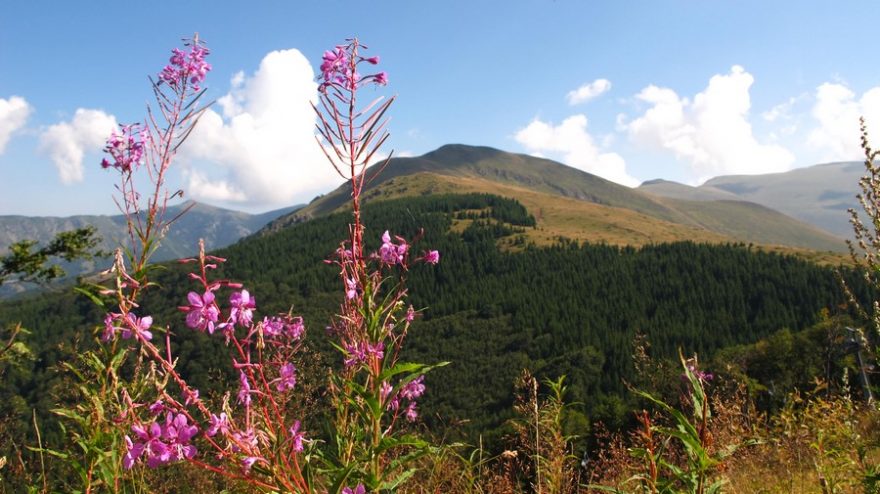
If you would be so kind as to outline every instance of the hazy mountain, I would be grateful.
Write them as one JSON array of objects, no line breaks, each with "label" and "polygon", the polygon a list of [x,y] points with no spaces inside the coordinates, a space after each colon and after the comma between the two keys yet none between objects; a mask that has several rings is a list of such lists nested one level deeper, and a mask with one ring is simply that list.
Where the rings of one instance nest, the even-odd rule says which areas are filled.
[{"label": "hazy mountain", "polygon": [[860,162],[840,162],[801,168],[782,173],[758,175],[737,175],[716,177],[697,187],[661,180],[645,182],[637,189],[652,194],[680,199],[701,200],[738,199],[761,204],[808,223],[841,237],[850,237],[852,233],[847,208],[860,208],[856,196],[859,178],[864,174],[864,165]]},{"label": "hazy mountain", "polygon": [[[303,206],[294,206],[258,214],[251,214],[189,201],[168,208],[167,217],[172,218],[189,208],[172,226],[154,257],[158,261],[192,256],[198,252],[198,239],[204,239],[208,249],[215,249],[227,246],[258,230],[277,217],[290,213]],[[0,216],[0,253],[5,253],[12,243],[28,239],[43,243],[47,242],[60,232],[93,225],[102,239],[101,249],[112,252],[127,236],[125,217],[121,215],[109,216],[85,215],[65,217],[8,216]],[[97,260],[63,264],[65,271],[71,276],[92,272],[109,267],[109,260]],[[27,287],[11,282],[0,287],[0,296],[21,291]]]},{"label": "hazy mountain", "polygon": [[[548,243],[560,236],[582,240],[635,245],[681,240],[713,242],[750,242],[824,251],[842,252],[846,249],[841,239],[772,209],[744,201],[734,194],[718,188],[717,199],[727,199],[710,207],[695,199],[716,198],[703,191],[694,192],[687,200],[659,196],[626,187],[551,160],[506,152],[491,148],[460,145],[447,145],[419,157],[392,159],[386,168],[371,178],[364,200],[373,200],[445,192],[486,192],[518,199],[538,217],[539,229],[529,234],[536,243]],[[270,223],[267,230],[277,230],[289,224],[320,216],[348,206],[349,194],[347,184],[314,201],[304,208]]]},{"label": "hazy mountain", "polygon": [[699,187],[695,187],[668,180],[660,179],[643,182],[637,190],[648,192],[651,194],[666,197],[696,201],[733,200],[742,200],[742,198],[733,193],[717,188],[705,186]]}]

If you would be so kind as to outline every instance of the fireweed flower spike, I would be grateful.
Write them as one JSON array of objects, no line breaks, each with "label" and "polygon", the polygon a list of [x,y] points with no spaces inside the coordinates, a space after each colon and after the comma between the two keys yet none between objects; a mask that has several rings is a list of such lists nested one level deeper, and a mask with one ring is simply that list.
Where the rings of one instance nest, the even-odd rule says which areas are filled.
[{"label": "fireweed flower spike", "polygon": [[[346,488],[341,492],[352,494],[379,491],[404,479],[398,476],[410,467],[401,463],[392,469],[390,458],[399,458],[405,448],[407,457],[413,457],[410,441],[402,439],[406,419],[415,420],[417,416],[415,399],[425,391],[421,375],[431,368],[421,364],[399,362],[403,344],[415,312],[406,302],[405,279],[411,258],[411,243],[387,230],[380,236],[381,244],[376,251],[365,255],[361,217],[361,192],[373,171],[366,168],[388,137],[386,113],[394,99],[379,98],[360,109],[357,103],[358,91],[368,86],[378,88],[388,83],[388,74],[372,69],[381,60],[375,56],[365,57],[360,53],[367,48],[354,39],[325,52],[322,60],[319,103],[314,107],[318,117],[319,144],[333,167],[351,185],[352,217],[347,240],[340,245],[330,263],[337,265],[344,296],[339,312],[328,328],[331,335],[338,338],[336,345],[343,363],[343,371],[331,376],[331,391],[336,414],[332,454],[327,457],[333,482],[345,485],[346,479],[355,478],[366,483]],[[439,261],[439,254],[434,251],[417,260]],[[356,405],[369,401],[370,407]]]},{"label": "fireweed flower spike", "polygon": [[159,80],[176,88],[185,85],[187,82],[192,85],[194,91],[200,91],[200,84],[204,81],[208,71],[212,68],[210,64],[204,61],[205,57],[209,54],[209,50],[197,43],[193,43],[188,54],[178,48],[172,49],[172,55],[169,62],[158,75]]}]

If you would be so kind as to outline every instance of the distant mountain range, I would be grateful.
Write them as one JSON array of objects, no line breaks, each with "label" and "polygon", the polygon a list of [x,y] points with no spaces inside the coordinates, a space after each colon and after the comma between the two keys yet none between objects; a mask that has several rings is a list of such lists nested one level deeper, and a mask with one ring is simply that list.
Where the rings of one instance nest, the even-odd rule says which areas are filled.
[{"label": "distant mountain range", "polygon": [[[170,206],[167,212],[168,217],[173,217],[185,209],[190,209],[173,224],[154,257],[158,261],[192,256],[198,252],[198,240],[204,238],[207,249],[215,249],[227,246],[259,230],[272,220],[295,210],[303,206],[293,206],[260,214],[251,214],[189,201],[176,205]],[[36,240],[41,243],[47,242],[60,232],[94,225],[102,240],[101,249],[112,252],[127,236],[126,221],[123,215],[108,216],[102,215],[65,217],[0,216],[0,253],[5,253],[11,244],[24,239]],[[64,269],[70,277],[107,268],[109,259],[94,261],[82,261],[64,264]],[[24,285],[9,282],[0,287],[0,296],[8,295],[27,289]]]},{"label": "distant mountain range", "polygon": [[735,200],[753,202],[773,209],[818,227],[842,238],[852,237],[852,230],[847,209],[860,207],[856,196],[859,178],[865,173],[864,165],[860,162],[840,162],[801,168],[781,173],[758,175],[737,175],[716,177],[697,187],[664,180],[655,180],[643,183],[638,190],[659,196],[700,201]]},{"label": "distant mountain range", "polygon": [[[525,233],[528,240],[538,245],[549,245],[563,237],[581,241],[636,246],[686,240],[714,243],[736,242],[753,243],[772,249],[808,253],[819,260],[835,262],[846,249],[842,238],[850,236],[847,208],[858,206],[855,196],[864,165],[855,162],[824,164],[777,174],[717,177],[698,187],[662,180],[651,180],[634,190],[551,160],[485,147],[451,144],[418,157],[393,158],[381,172],[373,167],[364,202],[441,193],[480,192],[515,198],[524,204],[537,219],[538,227]],[[192,204],[192,208],[174,225],[157,253],[156,261],[192,256],[201,237],[210,249],[221,248],[262,229],[265,234],[348,207],[349,192],[347,183],[303,206],[296,206],[256,215],[190,202],[171,207],[171,216]],[[112,250],[125,235],[125,222],[122,215],[54,217],[0,216],[0,253],[17,240],[32,239],[45,243],[58,232],[91,225],[97,228],[105,250]],[[64,266],[72,276],[105,268],[105,263],[81,262]],[[4,286],[0,295],[22,287]]]},{"label": "distant mountain range", "polygon": [[[447,145],[420,157],[393,158],[386,167],[372,177],[365,195],[367,201],[433,193],[484,192],[517,198],[538,218],[538,229],[529,233],[530,240],[538,244],[552,243],[560,236],[574,239],[615,244],[641,245],[682,240],[706,242],[741,242],[819,251],[844,252],[845,245],[842,239],[813,225],[761,204],[720,189],[716,195],[704,190],[687,190],[688,194],[660,194],[649,188],[631,189],[551,160],[510,153],[491,148],[460,145]],[[292,213],[281,217],[267,225],[267,232],[347,207],[349,195],[346,184]],[[777,198],[784,203],[782,191],[776,191]],[[854,190],[857,181],[850,181],[847,186]]]}]

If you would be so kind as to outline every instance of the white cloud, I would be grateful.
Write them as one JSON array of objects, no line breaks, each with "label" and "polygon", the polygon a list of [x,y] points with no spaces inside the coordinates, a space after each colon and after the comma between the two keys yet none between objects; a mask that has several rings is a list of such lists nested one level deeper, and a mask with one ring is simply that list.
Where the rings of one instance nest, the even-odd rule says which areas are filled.
[{"label": "white cloud", "polygon": [[188,179],[190,189],[198,191],[198,198],[211,201],[234,201],[241,202],[247,200],[242,192],[233,188],[226,180],[210,180],[199,170],[191,169],[184,172]]},{"label": "white cloud", "polygon": [[808,146],[822,153],[821,160],[848,160],[859,159],[863,157],[860,145],[859,118],[864,115],[870,134],[880,135],[880,87],[875,87],[867,91],[857,101],[855,93],[841,83],[825,83],[816,88],[815,101],[811,114],[818,121],[818,126],[810,132],[807,141]]},{"label": "white cloud", "polygon": [[581,86],[577,89],[569,92],[566,97],[570,105],[575,105],[587,102],[597,97],[611,89],[611,82],[606,79],[597,79],[590,83],[587,83]]},{"label": "white cloud", "polygon": [[791,97],[786,101],[775,106],[769,110],[762,113],[761,115],[764,120],[768,122],[775,122],[778,120],[782,120],[791,118],[791,111],[793,106],[798,102],[799,98]]},{"label": "white cloud", "polygon": [[8,99],[4,99],[0,98],[0,155],[4,152],[7,145],[13,133],[22,128],[25,124],[32,110],[31,106],[27,102],[24,98],[17,96],[13,96]]},{"label": "white cloud", "polygon": [[317,99],[317,85],[311,65],[297,49],[270,52],[264,57],[257,71],[249,76],[240,71],[232,79],[230,92],[217,101],[222,115],[213,109],[207,111],[182,150],[188,163],[188,193],[196,198],[224,201],[244,202],[261,206],[287,205],[308,200],[343,181],[326,160],[315,139],[315,114],[309,102]]},{"label": "white cloud", "polygon": [[755,79],[740,66],[733,66],[729,74],[712,76],[706,89],[691,100],[680,97],[672,90],[651,85],[643,89],[635,98],[651,105],[644,114],[627,124],[620,120],[620,125],[627,130],[631,139],[638,144],[672,151],[678,159],[688,162],[695,183],[721,174],[752,174],[784,171],[790,169],[796,157],[783,146],[760,143],[754,136],[748,118],[751,104],[749,90]]},{"label": "white cloud", "polygon": [[562,156],[562,161],[568,165],[627,186],[636,186],[640,182],[627,173],[624,159],[618,154],[611,152],[604,152],[594,143],[594,139],[587,131],[588,120],[584,114],[578,114],[567,118],[558,126],[536,119],[515,134],[515,139],[531,153],[541,157],[546,153],[557,153]]},{"label": "white cloud", "polygon": [[86,151],[99,151],[105,144],[112,131],[118,127],[115,117],[98,110],[79,108],[71,121],[58,123],[50,126],[40,136],[40,149],[48,155],[58,170],[60,179],[65,184],[83,181],[83,159]]}]

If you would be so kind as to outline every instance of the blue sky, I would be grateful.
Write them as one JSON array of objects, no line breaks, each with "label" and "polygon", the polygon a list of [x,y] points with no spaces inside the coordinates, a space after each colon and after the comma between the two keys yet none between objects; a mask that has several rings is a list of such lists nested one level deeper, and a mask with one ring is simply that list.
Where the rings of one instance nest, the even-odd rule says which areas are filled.
[{"label": "blue sky", "polygon": [[307,103],[314,95],[314,76],[323,50],[356,35],[381,59],[391,83],[376,96],[395,94],[389,148],[402,155],[420,155],[447,143],[465,143],[545,156],[629,186],[660,177],[696,185],[714,175],[781,171],[828,161],[858,159],[857,118],[863,114],[880,128],[880,74],[875,67],[876,43],[866,21],[879,17],[880,3],[872,1],[650,1],[522,0],[319,2],[303,1],[213,2],[6,1],[0,34],[0,214],[50,215],[113,214],[113,175],[99,168],[104,138],[113,124],[143,120],[150,94],[147,77],[160,71],[179,39],[198,31],[211,49],[208,97],[220,100],[183,151],[171,176],[171,186],[184,189],[188,197],[236,209],[261,211],[307,201],[336,185],[311,136],[314,120]]}]

